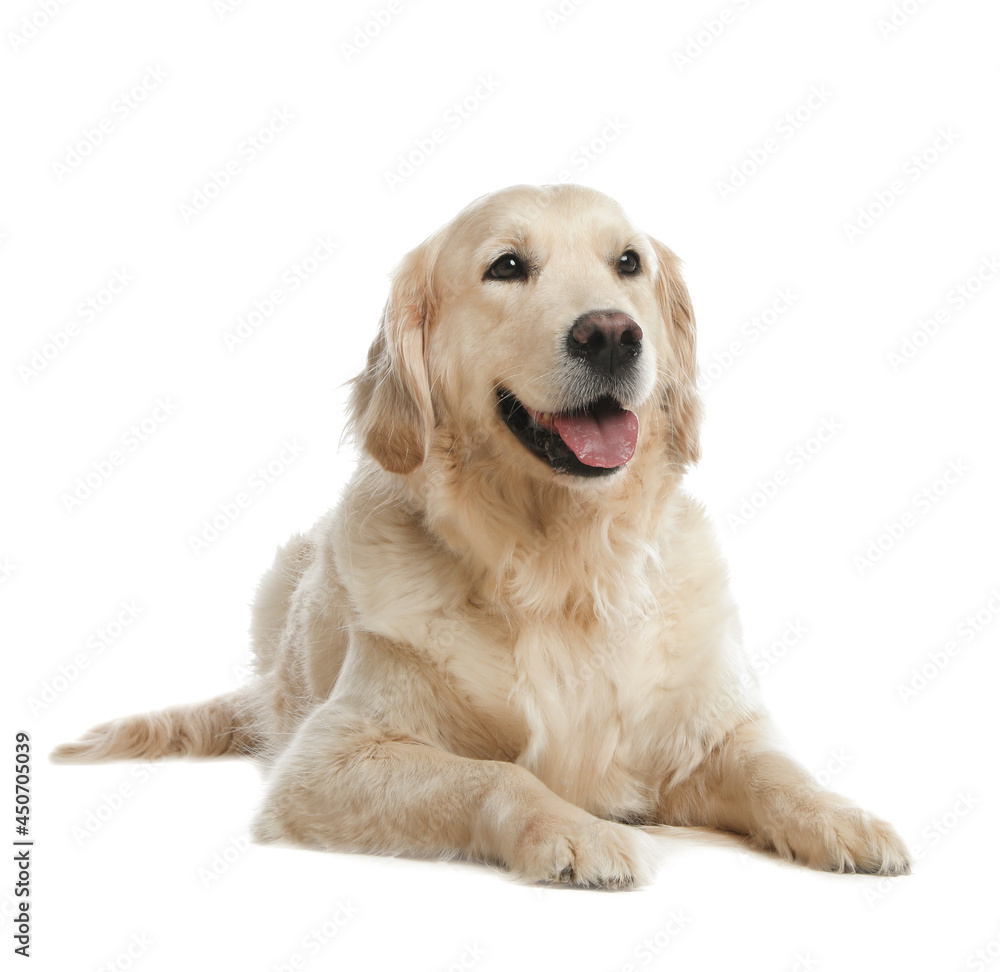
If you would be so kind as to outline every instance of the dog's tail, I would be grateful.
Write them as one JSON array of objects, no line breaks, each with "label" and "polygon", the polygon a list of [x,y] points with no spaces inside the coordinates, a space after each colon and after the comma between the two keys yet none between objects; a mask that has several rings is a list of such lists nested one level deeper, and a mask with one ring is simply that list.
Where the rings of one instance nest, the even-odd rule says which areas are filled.
[{"label": "dog's tail", "polygon": [[53,762],[82,763],[129,759],[148,760],[171,756],[214,757],[226,755],[252,754],[259,746],[251,730],[246,696],[239,692],[233,692],[199,704],[175,707],[151,713],[120,718],[97,726],[75,742],[60,745],[50,754]]}]

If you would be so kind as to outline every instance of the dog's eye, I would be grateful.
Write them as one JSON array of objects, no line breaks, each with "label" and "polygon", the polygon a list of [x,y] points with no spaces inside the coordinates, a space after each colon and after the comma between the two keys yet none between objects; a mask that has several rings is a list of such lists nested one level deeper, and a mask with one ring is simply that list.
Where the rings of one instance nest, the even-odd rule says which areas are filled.
[{"label": "dog's eye", "polygon": [[485,277],[491,279],[506,280],[524,279],[527,275],[527,268],[524,262],[516,254],[506,253],[500,257],[488,268]]},{"label": "dog's eye", "polygon": [[640,271],[640,262],[638,254],[631,250],[629,250],[622,254],[617,263],[617,269],[619,274],[624,275],[631,275]]}]

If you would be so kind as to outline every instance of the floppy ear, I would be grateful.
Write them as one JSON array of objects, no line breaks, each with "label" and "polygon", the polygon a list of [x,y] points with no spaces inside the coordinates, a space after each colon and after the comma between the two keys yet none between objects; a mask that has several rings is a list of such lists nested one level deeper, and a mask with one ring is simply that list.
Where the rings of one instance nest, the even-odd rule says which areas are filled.
[{"label": "floppy ear", "polygon": [[664,392],[661,402],[665,425],[668,452],[672,460],[682,466],[696,462],[700,456],[699,429],[701,414],[701,404],[697,389],[696,331],[694,315],[689,294],[680,272],[680,261],[672,251],[657,240],[651,240],[657,260],[656,294],[663,316],[669,328],[673,360],[664,370],[662,377]]},{"label": "floppy ear", "polygon": [[428,438],[433,428],[434,416],[424,350],[429,319],[432,312],[427,247],[423,245],[408,254],[395,272],[389,296],[382,315],[378,333],[369,350],[366,367],[354,380],[349,406],[349,434],[387,470],[394,473],[410,473],[422,463]]}]

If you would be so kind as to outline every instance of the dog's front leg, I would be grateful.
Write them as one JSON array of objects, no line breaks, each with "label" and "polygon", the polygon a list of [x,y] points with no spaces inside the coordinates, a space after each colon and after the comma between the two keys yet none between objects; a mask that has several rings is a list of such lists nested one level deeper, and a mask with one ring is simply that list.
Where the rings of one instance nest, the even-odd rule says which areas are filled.
[{"label": "dog's front leg", "polygon": [[660,812],[662,823],[713,827],[749,836],[755,845],[819,870],[897,875],[910,872],[910,859],[905,845],[892,826],[853,805],[848,799],[820,788],[807,771],[775,746],[767,718],[744,723],[706,756],[705,761],[688,777],[674,786],[668,779],[660,791]]},{"label": "dog's front leg", "polygon": [[278,760],[269,793],[253,827],[255,840],[289,840],[333,849],[430,857],[457,856],[500,863],[524,879],[619,888],[648,880],[657,852],[655,841],[637,829],[597,818],[557,796],[527,770],[513,763],[460,757],[402,731],[379,725],[339,701],[330,700],[313,713]]}]

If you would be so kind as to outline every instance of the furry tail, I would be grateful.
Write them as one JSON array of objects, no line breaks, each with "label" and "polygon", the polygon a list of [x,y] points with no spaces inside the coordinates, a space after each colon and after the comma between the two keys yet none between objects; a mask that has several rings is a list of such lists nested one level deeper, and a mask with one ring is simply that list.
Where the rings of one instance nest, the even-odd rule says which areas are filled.
[{"label": "furry tail", "polygon": [[247,721],[246,701],[239,692],[220,696],[199,704],[175,707],[147,714],[124,717],[96,726],[77,741],[58,746],[49,757],[55,762],[82,763],[126,759],[156,759],[168,756],[214,757],[229,754],[235,755],[252,753],[257,747]]}]

